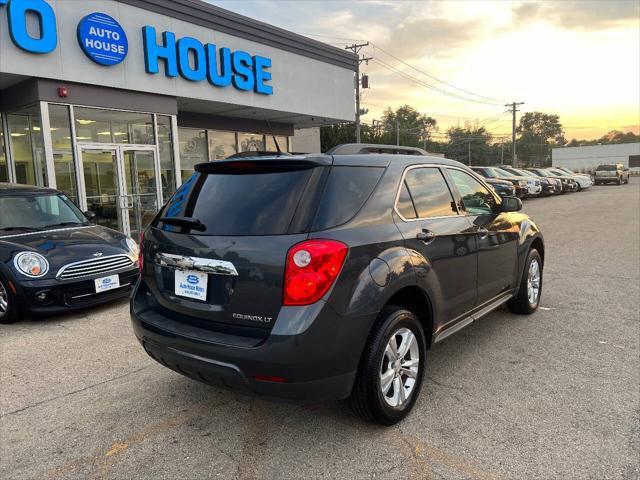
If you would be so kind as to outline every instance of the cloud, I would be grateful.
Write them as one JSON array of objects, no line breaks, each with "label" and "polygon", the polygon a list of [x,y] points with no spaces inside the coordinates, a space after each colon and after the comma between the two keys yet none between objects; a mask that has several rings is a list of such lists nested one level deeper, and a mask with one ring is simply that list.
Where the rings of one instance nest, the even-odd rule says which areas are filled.
[{"label": "cloud", "polygon": [[453,56],[456,50],[471,43],[481,35],[481,29],[477,22],[465,21],[454,21],[442,18],[423,18],[402,24],[392,31],[388,42],[383,47],[388,49],[396,55],[406,59],[412,59],[426,56],[441,57]]},{"label": "cloud", "polygon": [[523,3],[513,9],[514,20],[516,24],[524,24],[542,20],[559,27],[574,30],[591,31],[608,29],[628,25],[640,25],[640,2],[633,0],[613,0],[595,1],[561,1],[555,2]]}]

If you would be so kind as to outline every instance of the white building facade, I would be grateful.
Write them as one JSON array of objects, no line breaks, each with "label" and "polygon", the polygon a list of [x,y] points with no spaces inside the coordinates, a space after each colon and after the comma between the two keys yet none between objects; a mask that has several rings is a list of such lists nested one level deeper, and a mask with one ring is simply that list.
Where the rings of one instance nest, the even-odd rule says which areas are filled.
[{"label": "white building facade", "polygon": [[[195,163],[218,160],[241,151],[268,150],[294,150],[294,131],[354,119],[354,77],[357,55],[228,11],[199,0],[28,0],[0,0],[0,181],[58,187],[84,209],[95,211],[97,222],[135,236],[161,204],[192,174]],[[297,142],[316,147],[317,141]]]},{"label": "white building facade", "polygon": [[552,149],[552,166],[565,167],[575,171],[579,171],[583,172],[592,171],[600,164],[613,163],[621,163],[627,168],[629,168],[636,173],[640,173],[640,143],[629,143],[625,144],[596,145],[576,147],[562,147]]}]

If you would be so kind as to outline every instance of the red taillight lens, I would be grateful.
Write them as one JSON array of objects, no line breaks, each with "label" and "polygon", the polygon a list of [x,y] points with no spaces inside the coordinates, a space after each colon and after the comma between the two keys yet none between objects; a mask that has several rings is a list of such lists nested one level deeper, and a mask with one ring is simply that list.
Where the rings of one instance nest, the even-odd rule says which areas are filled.
[{"label": "red taillight lens", "polygon": [[349,248],[341,242],[330,240],[307,240],[292,247],[287,254],[284,282],[283,305],[308,305],[317,301],[328,291],[340,272]]},{"label": "red taillight lens", "polygon": [[144,231],[140,231],[139,242],[138,264],[138,266],[140,275],[142,275],[143,265],[143,247],[144,235]]}]

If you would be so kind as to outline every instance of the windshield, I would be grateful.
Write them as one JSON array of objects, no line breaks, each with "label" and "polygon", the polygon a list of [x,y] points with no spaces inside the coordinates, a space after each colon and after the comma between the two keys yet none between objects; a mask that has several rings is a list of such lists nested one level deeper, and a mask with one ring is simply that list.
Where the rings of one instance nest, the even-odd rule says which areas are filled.
[{"label": "windshield", "polygon": [[512,178],[517,177],[517,175],[511,172],[500,168],[494,167],[493,170],[500,176],[504,177],[508,177]]},{"label": "windshield", "polygon": [[574,172],[564,167],[558,167],[558,169],[572,175],[574,174]]},{"label": "windshield", "polygon": [[615,165],[610,164],[608,165],[599,165],[596,170],[599,171],[613,171],[617,170],[617,166]]},{"label": "windshield", "polygon": [[570,175],[561,170],[555,169],[550,169],[549,171],[553,174],[557,174],[557,175],[565,177]]},{"label": "windshield", "polygon": [[77,207],[65,195],[45,194],[30,195],[0,196],[0,231],[27,230],[37,230],[61,226],[87,224],[87,220]]},{"label": "windshield", "polygon": [[511,169],[513,172],[525,177],[530,177],[535,175],[532,172],[519,169]]}]

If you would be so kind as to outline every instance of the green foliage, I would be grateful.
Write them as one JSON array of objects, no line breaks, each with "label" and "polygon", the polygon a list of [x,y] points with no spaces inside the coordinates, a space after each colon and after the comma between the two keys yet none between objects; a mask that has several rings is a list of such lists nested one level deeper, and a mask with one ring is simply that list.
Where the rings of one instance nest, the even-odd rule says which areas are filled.
[{"label": "green foliage", "polygon": [[519,125],[517,129],[519,136],[517,140],[517,156],[520,162],[529,165],[547,165],[550,161],[550,150],[551,146],[565,145],[566,141],[564,137],[564,131],[558,115],[548,114],[540,112],[526,112],[520,119]]},{"label": "green foliage", "polygon": [[454,159],[468,165],[490,165],[499,163],[499,152],[500,148],[499,144],[492,146],[492,136],[484,127],[467,125],[463,128],[459,126],[455,127],[451,127],[448,131],[449,141],[446,145],[445,153],[447,158]]},{"label": "green foliage", "polygon": [[591,140],[579,140],[573,139],[566,145],[571,147],[578,146],[583,146],[603,144],[614,144],[633,143],[640,142],[640,135],[637,135],[630,131],[625,133],[617,130],[612,130],[605,135],[597,139]]}]

